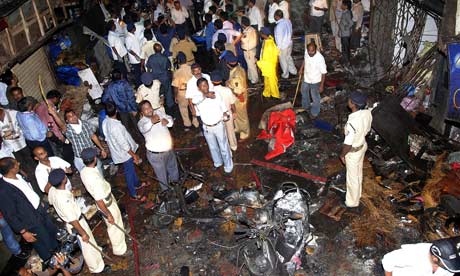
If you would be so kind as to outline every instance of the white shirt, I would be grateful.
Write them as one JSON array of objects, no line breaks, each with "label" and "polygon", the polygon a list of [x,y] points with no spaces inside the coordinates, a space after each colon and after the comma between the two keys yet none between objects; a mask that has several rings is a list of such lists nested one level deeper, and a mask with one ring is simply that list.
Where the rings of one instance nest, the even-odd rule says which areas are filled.
[{"label": "white shirt", "polygon": [[371,5],[370,0],[362,0],[361,2],[363,6],[363,8],[365,12],[369,12],[371,7]]},{"label": "white shirt", "polygon": [[180,10],[176,10],[175,8],[172,8],[170,12],[171,12],[171,17],[175,24],[182,24],[186,22],[186,20],[189,16],[188,12],[182,5]]},{"label": "white shirt", "polygon": [[310,2],[311,10],[310,15],[312,16],[319,17],[324,15],[326,13],[322,10],[316,10],[315,7],[322,8],[328,8],[328,5],[326,0],[311,0]]},{"label": "white shirt", "polygon": [[0,104],[4,105],[8,105],[8,103],[9,103],[6,95],[7,89],[8,86],[5,83],[1,82],[0,83]]},{"label": "white shirt", "polygon": [[277,47],[281,50],[285,49],[292,45],[292,24],[290,20],[288,19],[283,18],[279,20],[278,20],[275,28],[274,35],[275,40]]},{"label": "white shirt", "polygon": [[455,275],[439,267],[436,272],[432,274],[432,266],[430,260],[430,251],[431,243],[419,243],[417,244],[405,244],[401,246],[401,249],[395,250],[384,255],[382,262],[384,270],[388,272],[392,272],[392,276],[448,276]]},{"label": "white shirt", "polygon": [[363,16],[364,12],[362,3],[360,2],[356,3],[353,3],[352,9],[352,13],[353,17],[352,19],[355,24],[356,22],[355,30],[359,29],[361,27],[363,20]]},{"label": "white shirt", "polygon": [[13,148],[5,143],[6,142],[2,142],[0,152],[0,159],[3,158],[8,157],[15,158],[13,154]]},{"label": "white shirt", "polygon": [[165,126],[163,126],[161,120],[159,123],[153,124],[150,118],[143,116],[138,123],[138,127],[140,131],[145,137],[145,145],[147,150],[154,152],[165,152],[173,149],[173,145],[172,138],[169,131],[168,127],[172,127],[173,123],[172,117],[164,113],[159,109],[153,111],[153,113],[157,115],[162,119],[166,119],[169,123]]},{"label": "white shirt", "polygon": [[[188,81],[187,81],[185,97],[187,99],[192,99],[192,100],[196,97],[200,98],[202,97],[202,93],[199,90],[197,84],[197,80],[198,80],[195,76],[191,76],[193,77]],[[208,80],[209,90],[212,91],[213,91],[214,87],[210,79],[210,76],[207,74],[201,73],[202,77]]]},{"label": "white shirt", "polygon": [[253,25],[258,25],[258,29],[260,30],[263,26],[263,18],[260,10],[258,7],[254,5],[253,7],[248,9],[248,11],[247,15],[250,20],[250,24]]},{"label": "white shirt", "polygon": [[304,70],[304,82],[311,84],[313,84],[321,82],[322,74],[326,74],[327,73],[327,69],[324,57],[323,56],[319,51],[316,51],[316,54],[312,57],[309,56],[307,50],[305,50],[304,59],[305,63]]},{"label": "white shirt", "polygon": [[138,144],[134,140],[127,130],[125,126],[123,126],[119,120],[114,119],[107,117],[102,123],[102,128],[105,135],[106,139],[111,155],[113,162],[116,164],[124,163],[133,157],[128,153],[129,150],[136,152],[138,148]]},{"label": "white shirt", "polygon": [[220,29],[222,30],[218,30],[213,34],[212,41],[212,47],[214,50],[214,45],[215,43],[218,39],[218,35],[219,33],[223,33],[226,35],[227,41],[226,43],[232,43],[234,39],[234,37],[237,37],[241,35],[242,34],[238,31],[231,29]]},{"label": "white shirt", "polygon": [[116,61],[118,61],[118,57],[115,53],[112,48],[115,48],[120,56],[120,57],[124,57],[127,53],[123,40],[119,34],[117,32],[109,31],[108,38],[109,45],[111,48],[113,59]]},{"label": "white shirt", "polygon": [[345,135],[344,144],[348,145],[352,145],[352,147],[359,147],[366,143],[365,137],[371,128],[372,120],[372,115],[370,110],[365,109],[363,110],[359,110],[350,114],[347,122],[345,126]]},{"label": "white shirt", "polygon": [[[49,173],[54,169],[62,169],[64,170],[71,167],[71,165],[66,161],[59,157],[55,156],[50,156],[52,157],[48,157],[50,164],[51,167],[49,167],[44,164],[40,162],[38,164],[35,170],[35,176],[39,187],[42,192],[45,192],[45,187],[48,182]],[[71,183],[70,183],[69,179],[67,179],[66,188],[66,190],[71,191],[72,189]]]},{"label": "white shirt", "polygon": [[60,218],[67,223],[74,221],[78,221],[82,214],[80,208],[76,202],[72,192],[65,190],[61,190],[54,187],[50,187],[48,195],[48,199],[49,203],[53,206]]},{"label": "white shirt", "polygon": [[[277,3],[273,2],[270,6],[269,4],[268,18],[268,22],[271,23],[271,24],[276,22],[275,18],[274,20],[274,15],[277,10],[280,9],[279,5]],[[286,16],[285,12],[283,10],[283,17],[285,18],[289,18],[289,16]]]},{"label": "white shirt", "polygon": [[235,104],[236,100],[236,96],[235,96],[230,88],[220,85],[216,85],[218,86],[214,86],[214,91],[215,93],[220,95],[222,98],[225,104],[228,111],[232,110],[231,109],[231,105]]},{"label": "white shirt", "polygon": [[283,18],[288,19],[290,19],[289,2],[282,0],[284,1],[282,1],[277,5],[279,5],[279,9],[283,11]]},{"label": "white shirt", "polygon": [[144,36],[145,27],[143,22],[138,22],[134,23],[136,29],[134,34],[138,40],[141,48],[146,41],[146,40]]},{"label": "white shirt", "polygon": [[21,128],[20,128],[16,118],[17,111],[8,109],[4,109],[5,115],[3,122],[0,119],[0,127],[2,132],[1,134],[3,137],[3,143],[8,146],[12,148],[14,152],[18,151],[26,147],[26,143]]},{"label": "white shirt", "polygon": [[130,51],[132,51],[140,57],[141,53],[141,46],[137,37],[133,34],[129,32],[128,32],[125,39],[126,50],[128,51],[128,56],[130,64],[138,64],[141,62],[136,57],[129,52]]},{"label": "white shirt", "polygon": [[31,185],[31,184],[24,180],[21,175],[18,174],[16,175],[17,179],[12,179],[4,177],[3,177],[5,181],[11,184],[20,190],[26,197],[36,210],[39,206],[40,202],[40,198],[37,193],[36,194]]},{"label": "white shirt", "polygon": [[215,99],[208,98],[204,98],[203,93],[201,99],[197,98],[193,99],[197,109],[201,115],[201,119],[205,125],[214,125],[220,122],[223,118],[223,113],[228,111],[227,107],[222,97],[219,93],[215,93]]},{"label": "white shirt", "polygon": [[211,0],[204,0],[204,7],[203,9],[205,14],[209,13],[209,9],[212,5],[213,7],[213,1]]},{"label": "white shirt", "polygon": [[223,28],[221,29],[233,29],[233,23],[227,20],[226,20],[224,21],[223,22]]}]

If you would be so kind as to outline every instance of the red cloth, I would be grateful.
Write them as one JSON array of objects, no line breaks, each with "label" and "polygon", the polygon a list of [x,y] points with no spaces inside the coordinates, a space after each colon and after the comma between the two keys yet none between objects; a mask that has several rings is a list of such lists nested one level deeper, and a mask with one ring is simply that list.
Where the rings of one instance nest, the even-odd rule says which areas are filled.
[{"label": "red cloth", "polygon": [[274,149],[265,155],[265,160],[268,160],[280,155],[286,151],[286,149],[294,143],[295,119],[295,112],[291,109],[285,109],[287,110],[271,112],[267,126],[267,131],[263,130],[257,137],[257,139],[275,139]]}]

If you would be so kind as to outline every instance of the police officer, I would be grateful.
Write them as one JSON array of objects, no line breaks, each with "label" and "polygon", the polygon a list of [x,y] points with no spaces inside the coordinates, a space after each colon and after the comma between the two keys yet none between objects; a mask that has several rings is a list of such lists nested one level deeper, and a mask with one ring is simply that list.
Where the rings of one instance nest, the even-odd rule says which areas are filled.
[{"label": "police officer", "polygon": [[111,191],[110,183],[108,183],[100,173],[96,167],[97,161],[97,150],[94,148],[86,148],[81,153],[81,157],[85,165],[81,172],[81,176],[82,182],[89,193],[94,199],[99,210],[105,215],[104,220],[107,226],[107,232],[112,245],[113,254],[117,256],[125,256],[127,249],[124,232],[115,226],[115,224],[124,229],[121,213],[116,200]]},{"label": "police officer", "polygon": [[228,83],[227,87],[231,88],[237,99],[235,103],[236,110],[235,127],[235,132],[239,133],[240,142],[241,141],[248,139],[250,134],[250,128],[247,110],[248,97],[247,90],[247,82],[246,71],[238,64],[237,57],[230,52],[227,56],[227,65],[230,70]]},{"label": "police officer", "polygon": [[78,233],[78,238],[84,259],[91,273],[98,273],[105,272],[110,268],[105,266],[101,253],[96,250],[89,242],[95,246],[97,246],[96,242],[89,226],[74,198],[73,193],[65,188],[68,180],[63,169],[55,169],[50,172],[48,179],[49,185],[44,189],[47,190],[49,203],[53,205],[57,213],[62,220],[66,222],[66,228],[70,234],[74,228]]},{"label": "police officer", "polygon": [[345,205],[351,208],[359,206],[359,201],[361,196],[363,175],[363,162],[367,146],[365,137],[371,129],[372,117],[371,110],[365,109],[367,102],[367,96],[357,91],[352,91],[348,100],[348,106],[352,111],[345,126],[345,138],[340,156],[341,161],[346,165],[346,184],[347,188]]}]

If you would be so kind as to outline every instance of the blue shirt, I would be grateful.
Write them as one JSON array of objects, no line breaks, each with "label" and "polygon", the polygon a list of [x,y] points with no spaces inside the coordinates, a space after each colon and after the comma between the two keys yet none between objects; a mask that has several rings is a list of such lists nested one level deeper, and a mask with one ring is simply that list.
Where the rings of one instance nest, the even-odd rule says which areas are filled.
[{"label": "blue shirt", "polygon": [[109,102],[113,102],[117,108],[118,111],[124,113],[129,112],[133,112],[137,110],[137,105],[135,99],[133,90],[130,84],[125,80],[118,80],[110,83],[103,93],[102,98],[102,102],[105,103]]},{"label": "blue shirt", "polygon": [[19,125],[22,130],[25,139],[31,141],[38,141],[40,142],[46,139],[47,130],[47,126],[44,125],[38,116],[38,115],[33,112],[18,112],[16,116]]},{"label": "blue shirt", "polygon": [[147,61],[146,66],[151,72],[153,77],[153,79],[157,79],[161,81],[162,82],[168,81],[170,78],[169,70],[171,65],[170,61],[166,56],[166,55],[159,53],[155,53],[149,57]]},{"label": "blue shirt", "polygon": [[205,29],[206,44],[207,50],[211,50],[212,48],[212,39],[215,32],[216,31],[214,26],[213,22],[209,22]]},{"label": "blue shirt", "polygon": [[158,32],[156,35],[157,40],[160,42],[163,47],[164,51],[164,55],[168,56],[167,57],[171,56],[171,52],[169,50],[172,39],[174,37],[175,33],[175,28],[168,28],[168,32],[165,34],[160,33],[162,32]]}]

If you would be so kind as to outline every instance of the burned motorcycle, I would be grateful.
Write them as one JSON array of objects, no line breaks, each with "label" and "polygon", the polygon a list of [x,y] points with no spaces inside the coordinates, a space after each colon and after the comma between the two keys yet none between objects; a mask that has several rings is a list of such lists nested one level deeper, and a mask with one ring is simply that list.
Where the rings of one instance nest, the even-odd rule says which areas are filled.
[{"label": "burned motorcycle", "polygon": [[301,268],[301,253],[305,247],[313,238],[310,230],[309,217],[309,204],[310,196],[307,191],[298,187],[296,183],[292,182],[284,182],[275,194],[274,198],[270,201],[262,208],[258,209],[252,219],[240,219],[239,222],[249,228],[243,230],[239,228],[236,234],[242,235],[241,239],[245,240],[239,250],[237,263],[239,260],[241,254],[243,258],[243,264],[237,264],[244,266],[253,275],[261,276],[272,275],[294,275],[295,271]]}]

